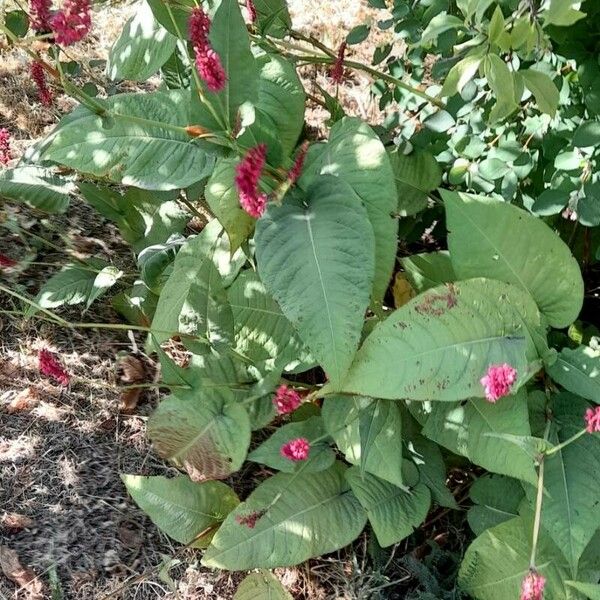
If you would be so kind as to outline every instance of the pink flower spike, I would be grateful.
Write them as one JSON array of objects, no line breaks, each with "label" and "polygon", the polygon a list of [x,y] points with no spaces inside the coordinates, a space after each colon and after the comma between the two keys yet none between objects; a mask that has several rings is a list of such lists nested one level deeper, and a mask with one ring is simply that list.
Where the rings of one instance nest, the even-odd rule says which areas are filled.
[{"label": "pink flower spike", "polygon": [[277,388],[276,393],[273,399],[273,403],[279,415],[286,414],[295,410],[301,403],[302,399],[299,393],[293,389],[285,385],[282,385]]},{"label": "pink flower spike", "polygon": [[208,36],[210,31],[211,23],[210,18],[201,8],[197,7],[193,9],[188,22],[188,29],[190,40],[194,49],[196,70],[210,91],[215,92],[221,91],[225,86],[227,82],[227,76],[223,67],[219,56],[211,46]]},{"label": "pink flower spike", "polygon": [[69,46],[84,39],[91,29],[91,9],[89,0],[64,0],[62,7],[50,20],[51,27],[55,35],[55,39],[57,43],[63,46]]},{"label": "pink flower spike", "polygon": [[585,416],[586,427],[586,431],[589,433],[600,432],[600,406],[597,406],[593,409],[587,409]]},{"label": "pink flower spike", "polygon": [[543,600],[543,595],[545,583],[545,578],[532,568],[522,581],[520,600]]},{"label": "pink flower spike", "polygon": [[246,7],[248,14],[249,19],[252,23],[256,22],[257,16],[257,12],[253,0],[246,0]]},{"label": "pink flower spike", "polygon": [[486,374],[480,381],[481,384],[484,388],[486,399],[494,404],[500,398],[510,394],[511,388],[517,378],[517,371],[507,363],[500,365],[491,365]]},{"label": "pink flower spike", "polygon": [[29,11],[31,27],[37,32],[47,32],[51,30],[50,22],[51,16],[50,10],[51,4],[51,0],[29,0]]},{"label": "pink flower spike", "polygon": [[331,77],[334,82],[339,84],[343,81],[344,69],[343,61],[347,45],[347,41],[343,41],[339,48],[336,61],[332,65],[330,72]]},{"label": "pink flower spike", "polygon": [[280,452],[283,457],[293,461],[302,461],[308,458],[310,450],[310,444],[306,438],[296,438],[281,446]]},{"label": "pink flower spike", "polygon": [[55,380],[65,387],[69,385],[70,377],[68,373],[55,357],[55,355],[46,349],[40,349],[38,355],[39,365],[39,369],[42,374],[50,378]]},{"label": "pink flower spike", "polygon": [[11,137],[9,131],[5,128],[0,128],[0,164],[6,166],[13,157],[10,146],[11,142]]},{"label": "pink flower spike", "polygon": [[258,185],[260,177],[266,163],[267,148],[265,144],[259,144],[248,151],[246,155],[236,167],[235,183],[237,188],[241,207],[251,216],[258,219],[264,212],[266,208],[267,200],[266,194],[260,192]]},{"label": "pink flower spike", "polygon": [[291,168],[288,173],[288,179],[293,185],[300,177],[308,149],[308,142],[304,142],[300,147],[296,155],[293,166]]},{"label": "pink flower spike", "polygon": [[39,100],[42,105],[47,106],[51,106],[53,101],[53,95],[46,82],[46,78],[44,69],[41,63],[37,61],[33,61],[30,66],[30,73],[33,80],[37,87]]}]

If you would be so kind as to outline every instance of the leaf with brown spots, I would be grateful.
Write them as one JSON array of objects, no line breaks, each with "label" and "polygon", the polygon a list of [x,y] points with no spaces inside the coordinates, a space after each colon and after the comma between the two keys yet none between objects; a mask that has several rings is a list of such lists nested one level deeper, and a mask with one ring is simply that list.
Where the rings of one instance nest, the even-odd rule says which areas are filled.
[{"label": "leaf with brown spots", "polygon": [[30,569],[23,567],[20,562],[17,553],[6,546],[0,546],[0,567],[5,576],[19,586],[24,593],[23,598],[27,598],[27,600],[43,600],[44,596],[44,587],[42,581],[36,577],[35,573]]},{"label": "leaf with brown spots", "polygon": [[204,390],[179,391],[163,400],[148,422],[148,436],[159,454],[187,472],[192,480],[199,481],[214,479],[223,479],[240,468],[245,459],[250,440],[250,420],[244,407],[235,402],[232,392],[226,388],[208,392]]}]

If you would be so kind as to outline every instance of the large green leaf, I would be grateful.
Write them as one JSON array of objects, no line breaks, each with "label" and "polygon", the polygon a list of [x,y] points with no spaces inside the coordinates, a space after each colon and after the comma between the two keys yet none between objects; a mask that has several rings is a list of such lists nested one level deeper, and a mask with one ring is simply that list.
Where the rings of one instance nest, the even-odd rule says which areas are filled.
[{"label": "large green leaf", "polygon": [[162,0],[147,0],[157,21],[172,34],[182,39],[186,39],[188,32],[188,22],[191,9],[197,5],[194,0],[180,0],[176,3],[167,3]]},{"label": "large green leaf", "polygon": [[472,462],[490,471],[525,480],[535,485],[537,481],[533,460],[526,452],[516,445],[488,434],[510,434],[527,436],[531,434],[528,417],[527,394],[522,390],[515,395],[503,398],[494,404],[482,399],[470,399],[465,402],[450,405],[433,402],[422,433],[439,444],[458,454],[465,456]]},{"label": "large green leaf", "polygon": [[585,345],[581,345],[574,349],[563,348],[554,363],[546,367],[548,374],[557,382],[569,391],[594,402],[600,405],[600,352]]},{"label": "large green leaf", "polygon": [[328,432],[334,439],[348,462],[355,465],[360,465],[361,471],[371,473],[397,486],[402,486],[402,426],[400,409],[397,404],[389,401],[355,397],[331,397],[324,400],[322,414]]},{"label": "large green leaf", "polygon": [[172,538],[183,544],[189,544],[193,547],[203,548],[209,543],[216,529],[225,518],[239,503],[239,499],[230,487],[221,482],[208,481],[203,483],[192,482],[187,476],[177,476],[173,478],[158,476],[151,477],[123,474],[121,477],[129,493],[137,504],[150,518],[157,527]]},{"label": "large green leaf", "polygon": [[250,439],[250,422],[244,407],[235,401],[233,394],[223,387],[207,391],[202,389],[189,391],[180,390],[161,401],[158,407],[148,421],[148,436],[157,452],[177,466],[186,470],[192,480],[223,479],[240,468],[245,459]]},{"label": "large green leaf", "polygon": [[217,147],[204,141],[190,138],[184,128],[190,124],[190,93],[184,90],[172,90],[147,93],[120,94],[110,97],[103,102],[109,114],[103,118],[82,105],[62,120],[52,134],[38,159],[52,161],[98,177],[106,177],[114,182],[146,189],[165,190],[186,187],[210,174],[214,165]]},{"label": "large green leaf", "polygon": [[421,524],[427,515],[431,503],[430,491],[424,483],[418,483],[412,488],[398,487],[371,474],[361,474],[359,467],[351,467],[345,474],[354,493],[367,512],[368,518],[373,528],[379,544],[384,547],[397,543],[412,533],[415,527]]},{"label": "large green leaf", "polygon": [[485,197],[441,190],[446,209],[450,255],[456,274],[461,278],[484,276],[511,283],[529,291],[550,324],[556,327],[565,327],[577,318],[583,302],[583,282],[579,267],[565,243],[541,220],[511,204]]},{"label": "large green leaf", "polygon": [[422,150],[415,150],[410,154],[404,155],[397,150],[388,154],[396,182],[397,196],[397,213],[403,217],[412,215],[426,208],[429,193],[438,187],[442,180],[442,171],[434,156],[429,152]]},{"label": "large green leaf", "polygon": [[600,600],[600,584],[595,584],[576,581],[566,581],[567,586],[571,587],[582,593],[591,600]]},{"label": "large green leaf", "polygon": [[[512,519],[485,531],[468,548],[461,566],[458,579],[460,587],[476,600],[505,600],[519,597],[522,579],[528,574],[532,535],[530,524],[524,519],[520,517]],[[565,591],[564,582],[569,576],[564,564],[564,559],[559,550],[547,536],[541,535],[539,540],[536,557],[536,564],[539,571],[546,579],[545,597],[549,600],[567,600],[573,598]]]},{"label": "large green leaf", "polygon": [[[305,473],[322,471],[331,467],[335,459],[335,453],[324,439],[324,425],[321,417],[315,416],[302,421],[289,423],[277,429],[274,434],[248,455],[249,460],[267,465],[269,467],[288,473],[296,472],[300,470]],[[287,442],[297,438],[306,438],[311,445],[308,460],[295,462],[283,457],[280,452],[281,447]]]},{"label": "large green leaf", "polygon": [[291,596],[275,576],[267,571],[262,570],[257,573],[251,573],[242,581],[233,597],[233,600],[294,600]]},{"label": "large green leaf", "polygon": [[553,118],[559,105],[560,95],[559,90],[550,77],[546,74],[540,71],[532,69],[519,70],[519,73],[523,78],[526,86],[533,94],[538,105],[540,111],[548,114]]},{"label": "large green leaf", "polygon": [[396,252],[398,223],[393,217],[397,207],[396,187],[394,181],[394,176],[388,156],[382,143],[369,125],[357,118],[346,117],[337,122],[331,129],[329,141],[325,144],[316,144],[310,147],[305,163],[304,173],[300,181],[301,186],[307,186],[318,173],[334,175],[349,184],[365,205],[375,236],[375,276],[372,295],[374,303],[381,302],[392,274]]},{"label": "large green leaf", "polygon": [[281,38],[285,35],[290,28],[292,24],[291,18],[288,9],[286,0],[254,0],[257,15],[256,26],[259,32],[263,35],[267,34],[274,37]]},{"label": "large green leaf", "polygon": [[533,374],[528,363],[537,359],[537,353],[527,327],[540,327],[540,315],[530,296],[514,286],[487,279],[472,279],[431,289],[413,299],[375,327],[358,352],[342,388],[344,392],[390,399],[436,400],[455,401],[471,397],[483,397],[484,391],[480,381],[490,365],[508,363],[518,371],[517,389]]},{"label": "large green leaf", "polygon": [[70,195],[74,190],[73,183],[45,168],[27,165],[4,170],[0,175],[0,198],[16,201],[49,213],[60,213],[65,212],[69,205]]},{"label": "large green leaf", "polygon": [[333,387],[339,386],[351,362],[358,345],[373,278],[373,232],[364,207],[350,187],[341,180],[328,176],[322,176],[314,179],[305,194],[300,190],[295,190],[286,197],[281,207],[271,203],[266,213],[257,223],[256,238],[256,254],[259,273],[267,289],[277,302],[315,358],[323,366]]},{"label": "large green leaf", "polygon": [[128,20],[121,33],[108,53],[107,72],[111,80],[120,79],[126,79],[136,81],[145,81],[160,69],[174,51],[177,39],[157,22],[149,5],[145,1],[137,9],[135,15]]},{"label": "large green leaf", "polygon": [[419,293],[443,283],[449,283],[456,280],[456,276],[454,272],[448,251],[437,251],[435,252],[416,254],[406,258],[402,258],[400,261],[408,279],[413,288]]},{"label": "large green leaf", "polygon": [[[250,495],[225,521],[205,553],[202,562],[205,566],[233,570],[243,570],[261,567],[268,568],[298,564],[310,558],[342,548],[357,537],[366,523],[366,513],[350,489],[345,477],[346,468],[338,461],[328,470],[313,474],[292,474],[280,473],[264,481]],[[258,517],[254,528],[237,521],[246,517]]]}]

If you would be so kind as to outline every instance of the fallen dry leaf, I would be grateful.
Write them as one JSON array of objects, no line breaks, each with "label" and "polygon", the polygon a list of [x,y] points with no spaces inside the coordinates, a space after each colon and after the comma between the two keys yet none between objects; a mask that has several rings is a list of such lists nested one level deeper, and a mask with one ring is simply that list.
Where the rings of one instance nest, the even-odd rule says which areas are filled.
[{"label": "fallen dry leaf", "polygon": [[398,272],[395,277],[392,289],[392,293],[393,295],[395,308],[399,308],[407,303],[415,296],[415,292],[403,272]]},{"label": "fallen dry leaf", "polygon": [[137,406],[143,388],[133,388],[122,391],[120,396],[119,411],[124,414],[130,414],[134,411]]},{"label": "fallen dry leaf", "polygon": [[36,577],[35,573],[30,569],[23,567],[20,562],[17,553],[6,546],[0,546],[0,567],[5,576],[19,586],[26,594],[27,600],[43,600],[44,596],[44,587],[42,581]]},{"label": "fallen dry leaf", "polygon": [[[120,383],[127,385],[133,385],[143,383],[147,380],[148,374],[144,362],[132,355],[128,355],[120,359],[118,366]],[[131,414],[137,406],[143,388],[134,388],[125,389],[121,393],[120,400],[119,411],[125,414]]]},{"label": "fallen dry leaf", "polygon": [[31,527],[33,524],[33,520],[25,515],[17,513],[13,513],[5,512],[0,519],[0,523],[1,527],[5,530],[14,532],[22,530],[22,529]]},{"label": "fallen dry leaf", "polygon": [[36,388],[28,387],[19,392],[7,406],[6,410],[10,414],[23,411],[30,410],[38,404],[39,400],[39,393]]}]

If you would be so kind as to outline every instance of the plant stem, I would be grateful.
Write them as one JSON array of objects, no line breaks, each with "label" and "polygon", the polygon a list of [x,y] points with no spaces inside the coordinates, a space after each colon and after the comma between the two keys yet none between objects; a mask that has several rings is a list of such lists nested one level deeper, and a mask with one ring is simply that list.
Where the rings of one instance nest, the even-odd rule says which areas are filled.
[{"label": "plant stem", "polygon": [[54,323],[63,326],[70,327],[70,324],[68,322],[52,312],[45,309],[35,302],[23,295],[0,284],[0,290],[12,296],[17,298],[40,311],[48,315]]},{"label": "plant stem", "polygon": [[560,451],[570,444],[578,439],[587,433],[587,429],[583,427],[583,429],[572,436],[563,442],[545,451],[545,456],[547,457],[552,455]]},{"label": "plant stem", "polygon": [[[530,569],[534,569],[536,556],[539,533],[541,522],[541,516],[543,500],[544,474],[545,454],[541,453],[538,474],[537,491],[535,508],[535,512],[532,539],[532,544],[530,558]],[[544,440],[547,441],[550,430],[551,423],[548,419],[544,433]]]}]

